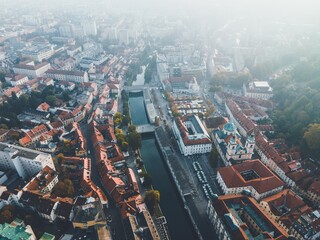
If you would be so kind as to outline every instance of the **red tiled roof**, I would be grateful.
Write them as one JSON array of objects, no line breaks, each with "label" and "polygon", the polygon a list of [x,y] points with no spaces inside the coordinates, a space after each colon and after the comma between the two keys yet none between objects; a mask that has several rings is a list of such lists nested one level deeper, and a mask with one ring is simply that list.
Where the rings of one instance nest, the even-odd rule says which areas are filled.
[{"label": "red tiled roof", "polygon": [[43,111],[48,111],[50,107],[46,102],[44,102],[40,104],[37,108],[37,109],[41,109]]},{"label": "red tiled roof", "polygon": [[[272,190],[279,187],[284,186],[284,182],[282,181],[265,166],[261,162],[260,160],[249,160],[237,165],[220,168],[218,171],[222,178],[228,188],[237,188],[241,187],[252,186],[259,194],[264,193]],[[242,177],[240,173],[247,170],[254,170],[259,176],[259,178],[247,181]]]}]

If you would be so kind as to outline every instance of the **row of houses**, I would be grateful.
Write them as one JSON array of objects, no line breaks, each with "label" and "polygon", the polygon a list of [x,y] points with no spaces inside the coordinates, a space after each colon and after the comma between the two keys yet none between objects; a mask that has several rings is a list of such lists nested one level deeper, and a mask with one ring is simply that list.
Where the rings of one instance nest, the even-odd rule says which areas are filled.
[{"label": "row of houses", "polygon": [[267,166],[274,172],[285,182],[287,186],[295,189],[317,205],[320,205],[320,185],[316,178],[307,189],[302,189],[300,182],[309,175],[301,166],[301,164],[299,161],[299,155],[295,154],[290,154],[291,158],[285,157],[289,154],[283,154],[278,151],[273,143],[268,141],[264,135],[253,121],[245,115],[236,102],[232,100],[228,100],[225,105],[226,111],[230,117],[231,121],[238,127],[242,135],[247,136],[250,132],[254,131],[256,140],[255,149],[259,155],[263,163]]}]

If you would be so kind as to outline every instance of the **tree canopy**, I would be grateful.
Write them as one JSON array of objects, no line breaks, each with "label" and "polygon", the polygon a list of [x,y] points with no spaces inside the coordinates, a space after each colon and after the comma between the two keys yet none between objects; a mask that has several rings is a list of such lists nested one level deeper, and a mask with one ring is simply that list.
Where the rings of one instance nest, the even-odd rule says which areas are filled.
[{"label": "tree canopy", "polygon": [[54,187],[52,191],[52,192],[55,196],[64,197],[73,197],[75,191],[74,188],[72,181],[69,179],[64,179],[63,181],[59,181]]},{"label": "tree canopy", "polygon": [[306,141],[308,145],[308,146],[311,150],[318,151],[320,150],[320,124],[310,124],[308,128],[304,134],[304,138]]},{"label": "tree canopy", "polygon": [[160,192],[157,190],[150,190],[145,192],[145,196],[144,200],[151,214],[154,214],[156,208],[160,201]]}]

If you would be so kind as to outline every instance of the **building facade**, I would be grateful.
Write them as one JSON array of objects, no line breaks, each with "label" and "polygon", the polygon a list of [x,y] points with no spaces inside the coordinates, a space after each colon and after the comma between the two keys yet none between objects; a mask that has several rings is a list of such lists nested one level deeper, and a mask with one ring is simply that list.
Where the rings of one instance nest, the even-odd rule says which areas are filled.
[{"label": "building facade", "polygon": [[174,134],[178,143],[181,153],[186,156],[196,154],[201,154],[210,152],[212,149],[212,142],[209,135],[206,130],[201,121],[197,115],[188,115],[190,116],[177,117],[174,122],[173,129]]},{"label": "building facade", "polygon": [[47,166],[48,166],[55,171],[55,167],[51,155],[30,149],[4,143],[0,143],[0,169],[7,170],[11,169],[15,171],[24,179],[32,176],[36,174],[40,171]]},{"label": "building facade", "polygon": [[60,81],[67,81],[78,83],[88,82],[89,80],[88,73],[86,72],[76,71],[58,70],[51,69],[46,72],[46,76],[54,79]]}]

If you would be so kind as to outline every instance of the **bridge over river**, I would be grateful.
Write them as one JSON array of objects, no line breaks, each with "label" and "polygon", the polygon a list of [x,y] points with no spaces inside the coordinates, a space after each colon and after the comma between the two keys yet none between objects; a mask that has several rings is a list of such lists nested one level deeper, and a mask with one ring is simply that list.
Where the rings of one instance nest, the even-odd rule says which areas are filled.
[{"label": "bridge over river", "polygon": [[134,91],[141,91],[145,88],[147,87],[143,85],[136,85],[134,86],[123,86],[123,88],[124,90],[129,92]]},{"label": "bridge over river", "polygon": [[149,133],[154,132],[155,128],[155,126],[150,124],[143,124],[145,125],[140,125],[136,126],[137,132],[142,134],[143,133]]}]

